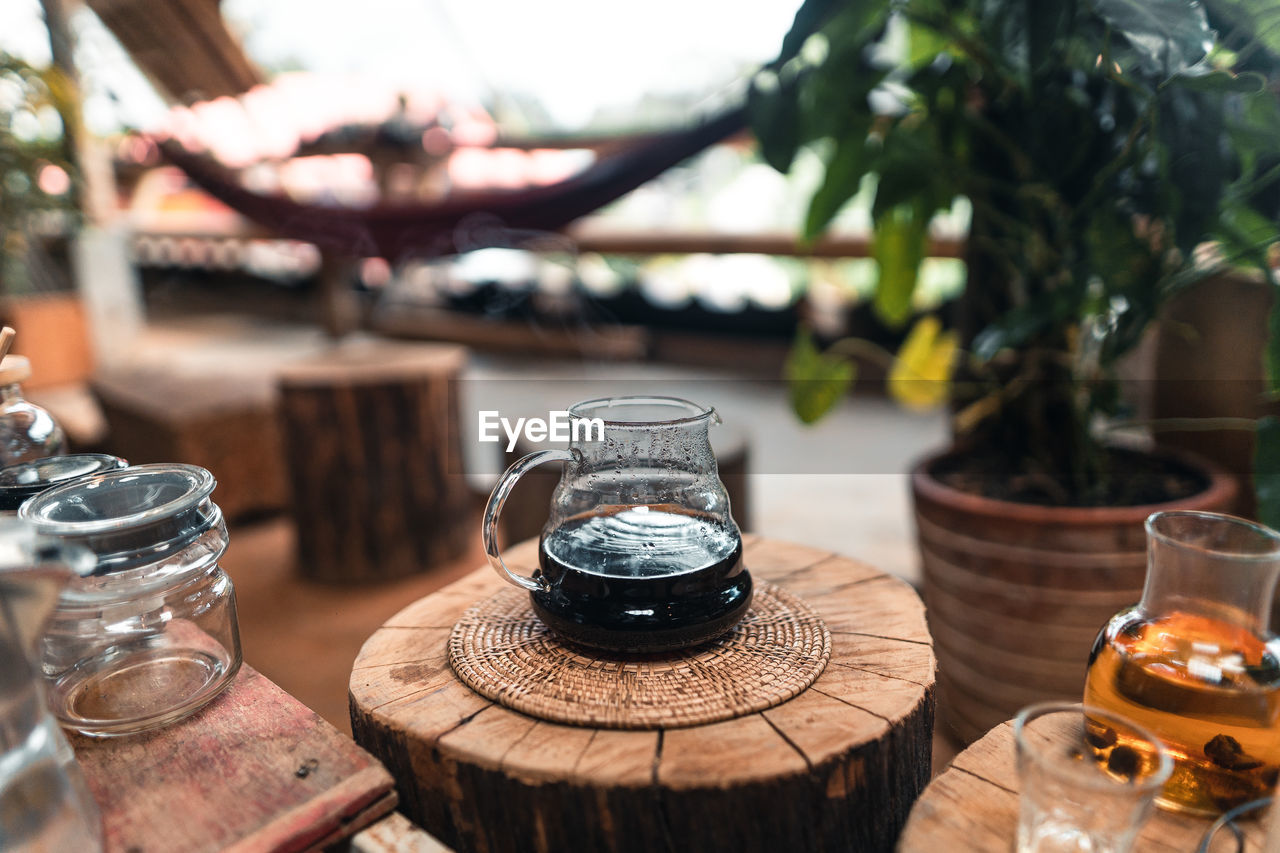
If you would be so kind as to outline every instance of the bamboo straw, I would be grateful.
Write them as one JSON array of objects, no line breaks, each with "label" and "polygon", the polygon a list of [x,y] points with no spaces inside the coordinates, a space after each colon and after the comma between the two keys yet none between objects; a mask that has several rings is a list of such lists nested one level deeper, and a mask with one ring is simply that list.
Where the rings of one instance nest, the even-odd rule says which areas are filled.
[{"label": "bamboo straw", "polygon": [[16,331],[12,327],[4,326],[0,331],[0,362],[8,352],[16,335]]}]

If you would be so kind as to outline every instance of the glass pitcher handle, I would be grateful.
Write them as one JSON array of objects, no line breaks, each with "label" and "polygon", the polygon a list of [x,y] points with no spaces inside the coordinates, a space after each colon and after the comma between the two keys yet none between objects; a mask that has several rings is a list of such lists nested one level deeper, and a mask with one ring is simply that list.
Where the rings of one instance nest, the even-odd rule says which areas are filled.
[{"label": "glass pitcher handle", "polygon": [[503,561],[497,539],[497,523],[504,504],[520,478],[531,469],[545,462],[570,460],[574,457],[569,450],[549,449],[532,453],[514,462],[500,478],[489,499],[484,515],[482,529],[484,547],[490,565],[506,580],[531,592],[548,591],[548,585],[543,581],[512,572]]}]

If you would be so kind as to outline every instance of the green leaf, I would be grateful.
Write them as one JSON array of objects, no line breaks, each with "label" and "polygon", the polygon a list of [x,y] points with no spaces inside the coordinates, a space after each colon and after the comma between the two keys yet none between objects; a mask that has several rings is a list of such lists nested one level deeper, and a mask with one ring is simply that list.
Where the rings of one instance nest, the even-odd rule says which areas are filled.
[{"label": "green leaf", "polygon": [[855,365],[849,360],[819,352],[810,332],[802,328],[787,358],[784,369],[789,385],[792,408],[804,424],[813,424],[830,411],[848,391],[856,375]]},{"label": "green leaf", "polygon": [[1280,6],[1273,0],[1209,0],[1208,5],[1213,14],[1222,18],[1229,24],[1229,28],[1238,30],[1239,34],[1262,45],[1273,54],[1280,54]]},{"label": "green leaf", "polygon": [[958,192],[947,158],[937,137],[937,128],[933,122],[919,122],[913,115],[895,124],[885,136],[883,143],[876,148],[877,159],[872,168],[878,175],[872,215],[878,220],[892,210],[904,204],[915,204],[932,212],[949,206]]},{"label": "green leaf", "polygon": [[[780,54],[770,66],[777,69],[788,61],[798,55],[805,42],[813,33],[817,32],[841,5],[840,0],[806,0],[796,13],[791,28],[784,38]],[[871,3],[858,5],[871,6]]]},{"label": "green leaf", "polygon": [[1061,326],[1073,321],[1080,308],[1080,298],[1070,288],[1061,288],[1057,290],[1041,292],[1029,301],[1005,312],[976,336],[971,348],[974,355],[982,361],[989,360],[1004,348],[1014,348],[1027,344],[1032,338],[1043,330]]},{"label": "green leaf", "polygon": [[873,303],[876,315],[890,327],[901,327],[912,315],[913,297],[918,277],[918,271],[926,250],[930,215],[922,212],[919,205],[903,204],[894,208],[875,222],[874,245],[873,254],[879,264],[880,276]]},{"label": "green leaf", "polygon": [[1035,76],[1055,68],[1054,58],[1064,47],[1064,35],[1070,32],[1073,4],[1064,2],[1044,2],[1034,0],[1025,4],[1027,19],[1028,70]]},{"label": "green leaf", "polygon": [[856,194],[874,159],[868,148],[866,123],[859,123],[848,133],[839,139],[826,166],[823,182],[810,201],[804,228],[804,239],[813,241],[823,232],[847,201]]},{"label": "green leaf", "polygon": [[1166,171],[1163,177],[1176,191],[1176,206],[1171,204],[1177,247],[1189,258],[1196,245],[1209,237],[1215,225],[1224,187],[1230,183],[1234,156],[1224,145],[1226,115],[1223,98],[1201,92],[1188,91],[1179,87],[1166,87],[1160,90],[1157,132],[1166,152]]},{"label": "green leaf", "polygon": [[1268,319],[1268,337],[1264,356],[1268,388],[1272,394],[1280,392],[1280,294],[1276,294]]},{"label": "green leaf", "polygon": [[1280,529],[1280,420],[1272,415],[1258,420],[1255,438],[1254,479],[1259,521],[1271,527]]},{"label": "green leaf", "polygon": [[1213,34],[1202,5],[1184,0],[1092,0],[1095,10],[1114,30],[1125,38],[1145,71],[1167,77],[1186,70],[1204,58],[1213,42]]},{"label": "green leaf", "polygon": [[796,86],[794,82],[784,84],[776,82],[776,75],[772,87],[755,82],[749,87],[747,103],[751,124],[760,148],[760,152],[765,162],[779,172],[786,173],[790,168],[800,144],[801,125],[800,112],[796,97]]},{"label": "green leaf", "polygon": [[917,21],[913,21],[909,23],[908,36],[908,67],[915,68],[931,63],[937,56],[948,48],[951,41],[931,27]]}]

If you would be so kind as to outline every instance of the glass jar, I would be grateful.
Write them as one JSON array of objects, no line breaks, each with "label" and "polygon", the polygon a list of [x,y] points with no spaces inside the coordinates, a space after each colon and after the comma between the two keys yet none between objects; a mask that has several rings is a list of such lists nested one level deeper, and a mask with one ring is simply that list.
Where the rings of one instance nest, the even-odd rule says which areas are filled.
[{"label": "glass jar", "polygon": [[93,736],[132,733],[163,725],[196,711],[226,688],[242,662],[233,585],[218,563],[229,541],[221,510],[209,498],[217,483],[206,469],[188,465],[158,464],[135,466],[49,489],[22,505],[20,516],[42,533],[87,547],[96,557],[96,568],[89,576],[73,579],[63,591],[44,636],[41,667],[49,688],[51,706],[64,725]]},{"label": "glass jar", "polygon": [[1101,631],[1090,657],[1083,702],[1130,718],[1158,734],[1174,756],[1174,771],[1157,801],[1163,807],[1200,814],[1214,814],[1270,794],[1280,771],[1280,639],[1269,632],[1270,612],[1280,570],[1280,533],[1242,519],[1214,513],[1179,511],[1157,513],[1147,519],[1148,569],[1141,603],[1114,616]]},{"label": "glass jar", "polygon": [[51,487],[78,480],[103,472],[128,467],[124,459],[106,454],[86,453],[55,456],[6,466],[0,469],[0,515],[16,515],[19,508],[26,500]]},{"label": "glass jar", "polygon": [[6,355],[0,362],[0,467],[60,454],[65,446],[64,432],[48,411],[27,401],[23,396],[20,384],[31,376],[30,362],[24,356]]}]

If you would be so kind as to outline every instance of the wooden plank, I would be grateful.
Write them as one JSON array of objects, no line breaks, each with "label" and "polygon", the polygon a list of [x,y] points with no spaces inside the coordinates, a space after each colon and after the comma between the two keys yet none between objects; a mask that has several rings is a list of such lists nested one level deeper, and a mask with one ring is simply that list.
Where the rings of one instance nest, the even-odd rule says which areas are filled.
[{"label": "wooden plank", "polygon": [[313,849],[352,833],[395,807],[392,777],[373,757],[251,668],[243,665],[231,688],[196,714],[164,728],[127,737],[95,738],[73,735],[70,739],[103,816],[107,851],[211,851],[225,849],[295,851]]},{"label": "wooden plank", "polygon": [[378,307],[369,326],[381,334],[393,337],[451,342],[489,350],[515,353],[525,357],[530,353],[566,356],[588,356],[595,359],[626,361],[646,358],[649,351],[649,332],[642,327],[611,325],[606,333],[585,325],[578,328],[549,328],[515,320],[496,320],[449,310],[402,303],[390,303]]},{"label": "wooden plank", "polygon": [[445,845],[419,828],[399,813],[393,813],[356,834],[340,849],[341,853],[452,853]]},{"label": "wooden plank", "polygon": [[[810,243],[798,240],[794,234],[774,233],[734,234],[646,229],[642,232],[616,230],[595,223],[586,222],[568,229],[568,234],[575,242],[579,251],[632,255],[709,253],[716,254],[746,253],[785,256],[834,258],[871,257],[871,241],[865,236],[829,236]],[[927,247],[926,257],[963,257],[964,241],[948,239],[932,239]]]}]

